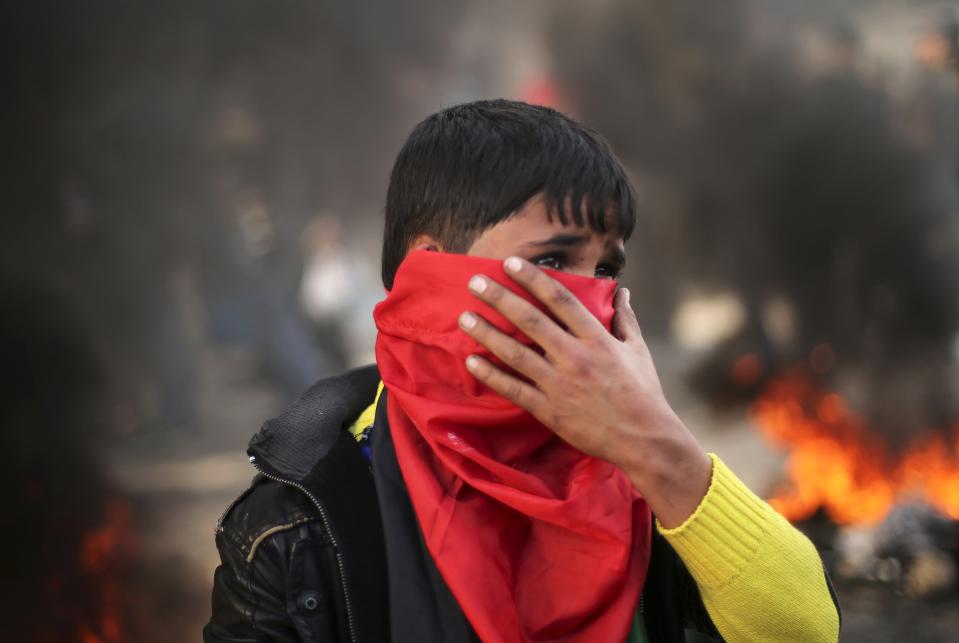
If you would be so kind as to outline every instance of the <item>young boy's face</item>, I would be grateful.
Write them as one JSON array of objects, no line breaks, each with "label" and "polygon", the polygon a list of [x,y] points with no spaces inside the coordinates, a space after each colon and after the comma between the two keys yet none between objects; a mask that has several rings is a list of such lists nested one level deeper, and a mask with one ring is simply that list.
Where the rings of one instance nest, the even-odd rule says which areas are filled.
[{"label": "young boy's face", "polygon": [[498,259],[505,259],[511,256],[519,256],[537,265],[578,275],[614,279],[619,276],[625,263],[624,242],[613,225],[603,234],[587,226],[579,226],[571,221],[565,226],[555,215],[550,221],[547,211],[545,198],[541,193],[532,198],[512,217],[482,232],[467,251],[467,255]]}]

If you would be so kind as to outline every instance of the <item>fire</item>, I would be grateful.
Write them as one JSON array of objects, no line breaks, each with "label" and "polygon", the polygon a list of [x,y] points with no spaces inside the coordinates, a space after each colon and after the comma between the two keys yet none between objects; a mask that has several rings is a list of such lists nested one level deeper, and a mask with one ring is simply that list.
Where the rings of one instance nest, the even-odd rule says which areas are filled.
[{"label": "fire", "polygon": [[123,583],[127,566],[135,553],[136,545],[131,508],[124,499],[115,498],[108,501],[104,508],[103,524],[83,536],[80,552],[80,568],[91,581],[97,613],[95,617],[80,625],[78,636],[82,643],[122,643],[129,640],[125,628],[127,598],[123,592]]},{"label": "fire", "polygon": [[789,483],[776,491],[769,504],[791,521],[806,519],[821,507],[836,523],[875,524],[884,518],[899,497],[918,496],[947,516],[959,520],[959,423],[949,439],[938,432],[927,432],[898,455],[894,454],[882,440],[870,433],[863,419],[848,409],[840,394],[819,390],[803,372],[793,372],[771,381],[750,409],[750,417],[771,444],[789,450],[787,465]]}]

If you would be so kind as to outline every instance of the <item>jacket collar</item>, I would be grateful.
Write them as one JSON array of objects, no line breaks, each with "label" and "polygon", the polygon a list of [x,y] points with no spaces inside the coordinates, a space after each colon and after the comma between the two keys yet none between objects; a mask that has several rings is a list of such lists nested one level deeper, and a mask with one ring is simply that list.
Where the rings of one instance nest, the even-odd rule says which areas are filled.
[{"label": "jacket collar", "polygon": [[251,438],[246,452],[255,460],[258,469],[285,479],[303,482],[318,462],[331,452],[341,434],[374,399],[380,377],[375,363],[350,370],[342,374],[320,380],[276,417],[266,421],[258,433]]}]

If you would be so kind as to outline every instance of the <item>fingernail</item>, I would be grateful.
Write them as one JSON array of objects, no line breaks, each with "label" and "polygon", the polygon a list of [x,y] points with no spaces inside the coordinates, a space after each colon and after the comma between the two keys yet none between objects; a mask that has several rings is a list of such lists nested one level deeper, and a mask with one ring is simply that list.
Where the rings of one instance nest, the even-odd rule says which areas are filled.
[{"label": "fingernail", "polygon": [[463,312],[459,318],[459,323],[462,328],[467,329],[471,329],[476,325],[477,321],[476,316],[470,312]]},{"label": "fingernail", "polygon": [[468,286],[474,292],[478,293],[482,293],[486,290],[487,286],[486,280],[482,277],[478,276],[475,276],[470,279]]},{"label": "fingernail", "polygon": [[506,271],[514,273],[518,272],[522,269],[522,264],[521,260],[517,257],[509,257],[504,264]]},{"label": "fingernail", "polygon": [[624,303],[627,307],[630,303],[630,291],[626,288],[621,288],[624,293],[624,297],[625,299]]},{"label": "fingernail", "polygon": [[474,355],[470,355],[466,360],[466,365],[468,369],[474,370],[479,364],[479,358]]}]

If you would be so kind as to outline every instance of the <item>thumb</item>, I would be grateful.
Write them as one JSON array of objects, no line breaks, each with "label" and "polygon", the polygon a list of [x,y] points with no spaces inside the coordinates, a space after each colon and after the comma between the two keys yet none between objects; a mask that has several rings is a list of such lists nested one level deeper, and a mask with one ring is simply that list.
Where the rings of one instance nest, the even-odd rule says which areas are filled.
[{"label": "thumb", "polygon": [[620,341],[627,342],[642,338],[642,334],[635,314],[630,305],[630,294],[628,288],[621,288],[617,291],[614,304],[615,312],[612,324],[613,333]]}]

